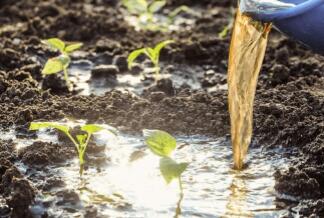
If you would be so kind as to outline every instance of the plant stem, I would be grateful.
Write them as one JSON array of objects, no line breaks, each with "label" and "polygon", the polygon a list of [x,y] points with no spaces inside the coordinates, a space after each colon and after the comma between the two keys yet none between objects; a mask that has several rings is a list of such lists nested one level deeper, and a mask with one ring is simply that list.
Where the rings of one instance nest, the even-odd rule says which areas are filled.
[{"label": "plant stem", "polygon": [[155,71],[155,75],[156,73],[155,80],[156,81],[158,81],[160,78],[160,70],[159,63],[157,62],[154,63]]},{"label": "plant stem", "polygon": [[174,218],[178,218],[179,216],[180,214],[181,216],[181,203],[183,199],[183,189],[181,177],[179,175],[178,180],[180,191],[180,197],[177,203],[177,205]]},{"label": "plant stem", "polygon": [[180,176],[178,177],[178,181],[180,192],[180,196],[183,197],[183,187],[181,177]]},{"label": "plant stem", "polygon": [[68,75],[67,69],[65,66],[63,70],[64,74],[64,80],[65,80],[69,90],[70,92],[72,89],[71,85]]},{"label": "plant stem", "polygon": [[79,155],[80,169],[80,176],[82,176],[84,167],[84,155],[88,144],[91,136],[91,134],[87,134],[87,138],[86,141],[80,149],[79,151]]},{"label": "plant stem", "polygon": [[66,134],[71,141],[72,141],[76,148],[79,153],[80,150],[79,145],[71,135],[67,132]]}]

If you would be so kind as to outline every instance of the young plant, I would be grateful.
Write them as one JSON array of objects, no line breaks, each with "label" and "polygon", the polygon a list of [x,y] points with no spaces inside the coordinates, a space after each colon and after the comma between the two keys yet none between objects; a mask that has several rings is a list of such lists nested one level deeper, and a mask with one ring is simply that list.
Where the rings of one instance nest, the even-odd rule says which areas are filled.
[{"label": "young plant", "polygon": [[67,125],[63,125],[59,123],[53,122],[31,122],[29,130],[38,130],[46,128],[53,128],[58,130],[64,133],[72,142],[75,146],[78,153],[79,162],[80,168],[80,175],[81,177],[83,173],[85,160],[84,159],[85,153],[91,137],[94,133],[105,130],[110,132],[114,134],[116,134],[116,129],[110,126],[106,125],[87,124],[81,126],[81,131],[85,132],[83,133],[85,134],[79,134],[74,137],[70,134],[70,127]]},{"label": "young plant", "polygon": [[64,74],[64,78],[69,89],[70,90],[72,89],[70,81],[68,75],[68,70],[67,70],[71,61],[70,56],[70,54],[82,47],[83,43],[67,43],[57,38],[52,38],[42,41],[42,42],[50,47],[52,50],[61,52],[60,53],[60,55],[56,57],[49,59],[46,63],[42,71],[43,76],[54,74],[61,72],[62,70]]},{"label": "young plant", "polygon": [[159,130],[143,130],[144,138],[145,138],[145,142],[151,151],[156,155],[161,156],[160,163],[160,172],[168,185],[173,179],[177,179],[178,181],[180,192],[181,200],[183,195],[183,188],[181,178],[182,173],[185,171],[189,163],[178,163],[170,157],[171,153],[175,150],[176,146],[177,146],[176,139],[166,132]]},{"label": "young plant", "polygon": [[166,1],[164,0],[154,0],[150,1],[144,0],[123,0],[122,2],[125,7],[126,7],[130,14],[134,14],[134,15],[138,16],[139,20],[147,21],[148,22],[152,22],[154,17],[154,13],[158,12],[160,10],[166,5]]},{"label": "young plant", "polygon": [[153,48],[148,47],[144,48],[138,49],[130,53],[127,60],[128,62],[128,68],[131,70],[134,62],[139,56],[143,54],[147,56],[150,59],[154,66],[156,77],[155,77],[157,81],[160,74],[160,68],[159,63],[160,53],[163,48],[167,45],[174,42],[173,40],[167,40],[162,42],[161,42],[158,44]]},{"label": "young plant", "polygon": [[142,23],[145,25],[141,25],[141,28],[146,29],[152,30],[154,31],[159,30],[163,31],[167,30],[168,26],[174,22],[175,18],[178,14],[182,12],[193,13],[193,12],[189,7],[185,6],[181,6],[177,8],[172,11],[167,15],[168,21],[168,22],[163,25],[162,23],[157,25],[154,19],[155,17],[155,13],[159,11],[166,5],[167,1],[165,0],[150,0],[152,1],[146,0],[122,0],[122,4],[126,7],[129,13],[135,15],[140,23]]},{"label": "young plant", "polygon": [[228,34],[233,27],[234,23],[234,19],[235,15],[234,17],[236,11],[232,8],[231,9],[231,15],[229,21],[229,23],[223,28],[221,32],[219,32],[218,37],[222,39],[224,39]]}]

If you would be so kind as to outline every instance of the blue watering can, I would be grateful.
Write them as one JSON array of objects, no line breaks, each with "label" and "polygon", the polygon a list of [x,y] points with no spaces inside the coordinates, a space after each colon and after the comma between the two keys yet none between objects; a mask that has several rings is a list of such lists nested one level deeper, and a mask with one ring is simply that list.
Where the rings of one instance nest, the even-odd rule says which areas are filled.
[{"label": "blue watering can", "polygon": [[240,5],[240,10],[244,13],[248,14],[256,20],[264,22],[272,22],[277,29],[294,39],[301,42],[316,52],[324,55],[324,0],[249,0],[241,0]]}]

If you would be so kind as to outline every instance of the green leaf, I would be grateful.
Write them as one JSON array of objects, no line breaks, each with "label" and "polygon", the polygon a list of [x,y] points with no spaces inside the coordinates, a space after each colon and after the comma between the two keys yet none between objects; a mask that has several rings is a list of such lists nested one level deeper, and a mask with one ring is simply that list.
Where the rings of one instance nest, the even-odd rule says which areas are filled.
[{"label": "green leaf", "polygon": [[83,126],[82,125],[81,130],[87,132],[89,134],[91,134],[104,130],[108,131],[116,135],[117,134],[117,130],[113,127],[108,125],[89,124]]},{"label": "green leaf", "polygon": [[42,41],[44,43],[51,47],[54,50],[60,50],[58,51],[63,52],[65,48],[65,43],[61,40],[57,38],[52,38]]},{"label": "green leaf", "polygon": [[150,12],[153,13],[157,12],[158,11],[166,5],[166,1],[162,0],[158,0],[160,1],[154,1],[154,2],[150,4],[149,9]]},{"label": "green leaf", "polygon": [[75,44],[71,44],[67,46],[66,47],[64,50],[66,53],[70,53],[81,48],[83,45],[83,43],[73,43]]},{"label": "green leaf", "polygon": [[141,54],[147,54],[145,53],[146,49],[139,49],[137,50],[136,50],[130,53],[127,60],[128,64],[128,68],[131,69],[134,62]]},{"label": "green leaf", "polygon": [[157,155],[164,157],[168,157],[171,153],[176,147],[176,139],[166,132],[165,131],[157,130],[143,130],[144,138],[145,138],[145,142],[147,145],[151,150],[151,151]]},{"label": "green leaf", "polygon": [[163,157],[165,158],[161,158],[160,163],[160,170],[162,175],[167,183],[168,184],[174,179],[176,179],[180,177],[181,175],[186,169],[189,164],[189,163],[178,163],[172,159],[168,157]]},{"label": "green leaf", "polygon": [[57,73],[63,70],[64,68],[64,67],[61,61],[58,57],[54,57],[56,58],[52,58],[47,61],[42,71],[42,74],[46,75],[53,74]]},{"label": "green leaf", "polygon": [[145,48],[145,54],[150,58],[152,62],[155,62],[156,58],[156,54],[154,50],[154,49],[147,47],[149,48]]},{"label": "green leaf", "polygon": [[188,7],[183,5],[184,6],[181,6],[175,9],[170,13],[168,17],[173,20],[179,13],[184,12],[194,14],[193,10]]},{"label": "green leaf", "polygon": [[155,57],[155,61],[158,61],[160,56],[160,53],[163,48],[169,44],[174,43],[174,41],[172,40],[168,40],[161,42],[155,46],[154,51],[155,55],[154,59]]},{"label": "green leaf", "polygon": [[104,128],[99,125],[91,124],[87,124],[89,125],[85,125],[81,127],[81,130],[87,132],[88,134],[92,134],[96,132],[98,132],[104,130]]},{"label": "green leaf", "polygon": [[67,134],[68,134],[69,130],[69,127],[67,126],[65,126],[55,122],[31,122],[29,129],[30,130],[37,130],[45,128],[54,128],[59,130]]},{"label": "green leaf", "polygon": [[148,4],[146,0],[123,0],[122,2],[123,4],[131,14],[138,14],[138,15],[146,12],[147,10]]}]

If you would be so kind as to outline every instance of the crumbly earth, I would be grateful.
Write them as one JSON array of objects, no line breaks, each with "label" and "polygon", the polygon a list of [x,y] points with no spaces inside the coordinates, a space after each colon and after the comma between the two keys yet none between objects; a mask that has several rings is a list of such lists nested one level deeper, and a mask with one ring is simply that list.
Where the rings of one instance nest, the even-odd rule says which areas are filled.
[{"label": "crumbly earth", "polygon": [[[53,121],[66,117],[100,123],[108,123],[125,131],[137,132],[145,128],[158,128],[174,133],[211,135],[216,137],[229,134],[229,120],[226,90],[218,89],[209,93],[205,89],[195,90],[186,85],[176,89],[170,79],[162,79],[139,96],[130,93],[113,90],[101,96],[80,96],[76,92],[68,93],[61,76],[52,76],[44,80],[41,75],[42,66],[47,58],[56,54],[40,43],[42,38],[57,37],[70,41],[80,41],[84,43],[83,52],[73,56],[74,60],[85,58],[96,60],[98,56],[104,64],[115,64],[121,74],[128,70],[125,61],[129,51],[147,45],[152,45],[164,39],[173,39],[177,42],[163,50],[161,58],[165,65],[181,64],[185,67],[200,66],[207,72],[200,82],[204,88],[216,86],[224,83],[226,75],[229,36],[219,39],[218,34],[228,24],[231,17],[231,8],[236,2],[206,0],[202,1],[186,0],[169,1],[167,8],[172,8],[184,4],[195,8],[203,13],[197,17],[191,31],[185,28],[169,33],[142,31],[138,32],[124,21],[122,9],[118,0],[77,0],[73,1],[55,0],[1,0],[0,8],[0,127],[5,130],[15,127],[17,131],[17,136],[34,137],[27,129],[31,121],[42,120]],[[275,174],[276,180],[276,189],[279,193],[286,194],[299,198],[302,203],[302,216],[324,217],[324,59],[274,31],[271,36],[257,90],[255,105],[254,146],[264,145],[270,149],[280,146],[298,151],[298,156],[287,171],[279,171]],[[73,155],[73,149],[56,144],[34,144],[29,148],[16,152],[12,141],[0,141],[0,200],[4,199],[8,207],[1,207],[0,213],[10,212],[13,217],[31,217],[28,206],[33,202],[37,188],[14,165],[15,161],[22,160],[25,164],[36,167],[44,165],[56,164]],[[61,185],[54,179],[49,184]]]}]

